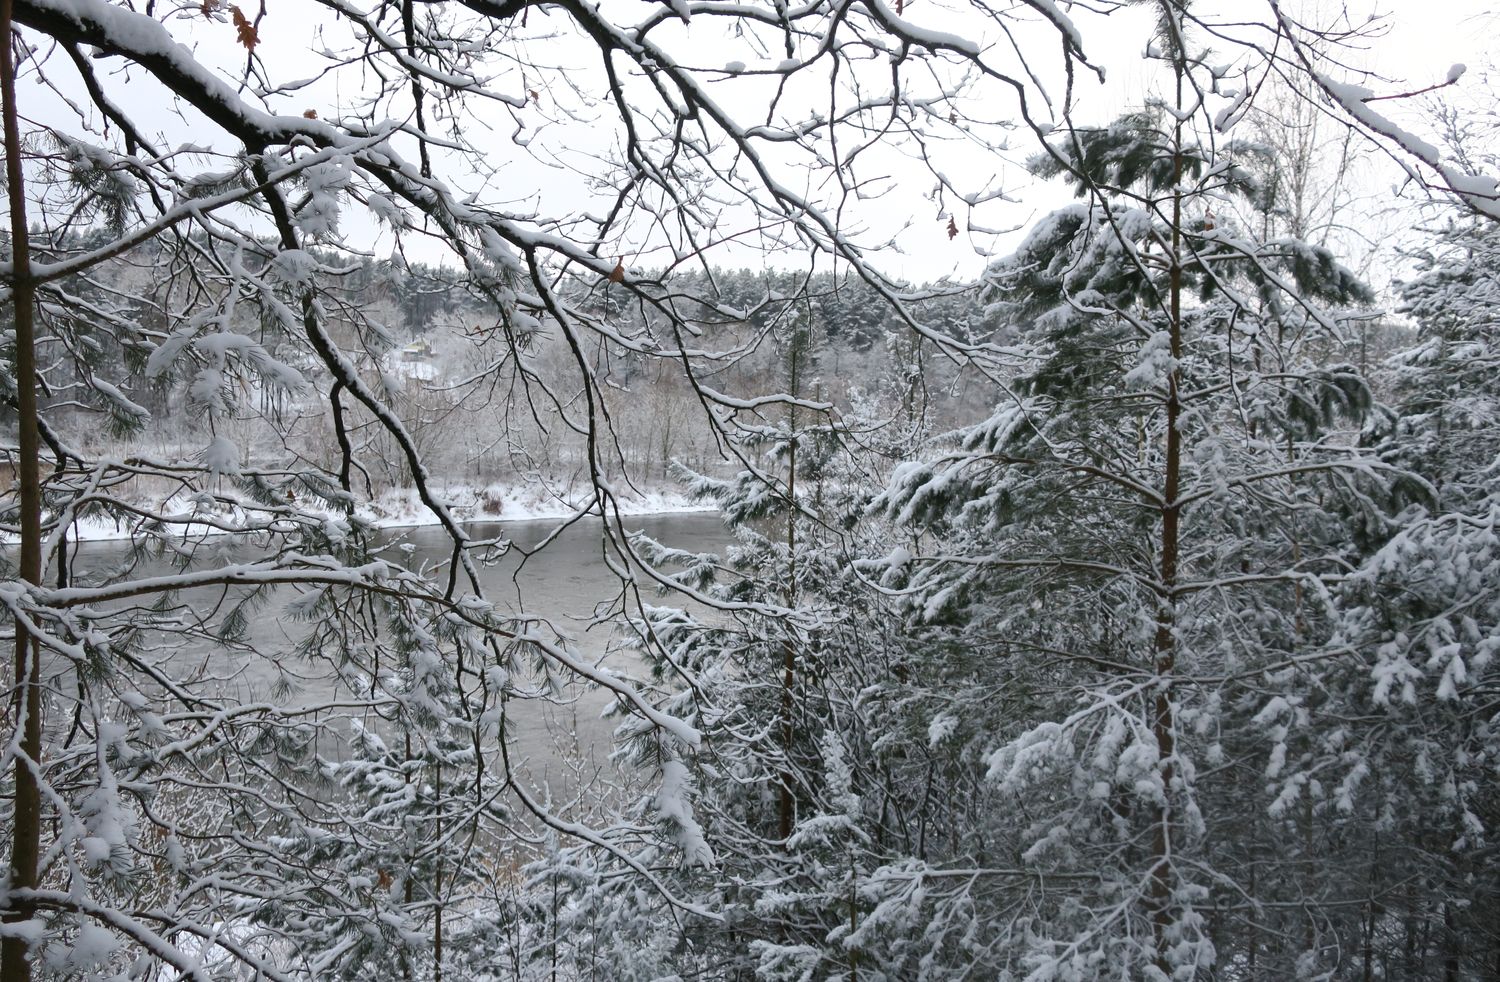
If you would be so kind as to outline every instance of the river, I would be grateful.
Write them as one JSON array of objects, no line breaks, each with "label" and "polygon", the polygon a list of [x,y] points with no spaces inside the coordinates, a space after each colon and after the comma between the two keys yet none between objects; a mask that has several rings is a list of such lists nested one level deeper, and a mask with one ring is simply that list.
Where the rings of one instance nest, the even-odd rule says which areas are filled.
[{"label": "river", "polygon": [[[516,546],[496,564],[480,568],[486,598],[507,612],[542,617],[574,639],[580,652],[589,659],[604,657],[612,631],[610,625],[587,625],[595,606],[619,593],[619,582],[603,560],[600,521],[595,519],[578,521],[539,551],[526,556],[559,526],[553,520],[477,523],[466,527],[475,540],[504,537]],[[515,700],[507,714],[512,724],[511,763],[540,791],[557,794],[573,791],[584,769],[604,766],[616,721],[599,718],[611,697],[598,690],[569,685],[557,700]],[[221,688],[242,702],[270,700],[292,705],[318,702],[338,691],[338,682],[326,668],[309,666],[300,671],[292,659],[282,663],[291,671],[279,671],[268,654],[289,651],[308,629],[305,623],[284,617],[280,598],[274,599],[248,624],[248,640],[259,655],[213,648],[199,641],[173,654],[172,661],[187,671],[203,671],[222,678]],[[717,513],[678,513],[627,518],[626,528],[642,531],[668,546],[694,551],[719,551],[731,538]],[[393,543],[410,545],[410,563],[447,561],[451,546],[442,532],[434,526],[394,530],[387,533]],[[129,555],[126,543],[103,541],[82,543],[74,556],[74,569],[82,574],[115,566]],[[188,602],[217,603],[221,594],[216,590],[182,598]],[[278,679],[296,678],[291,693],[275,689]],[[322,753],[337,757],[339,748],[319,746]],[[223,548],[210,539],[199,548]],[[609,658],[619,660],[630,656],[614,652]],[[658,602],[653,593],[643,592],[649,602]],[[136,573],[151,575],[150,567]]]}]

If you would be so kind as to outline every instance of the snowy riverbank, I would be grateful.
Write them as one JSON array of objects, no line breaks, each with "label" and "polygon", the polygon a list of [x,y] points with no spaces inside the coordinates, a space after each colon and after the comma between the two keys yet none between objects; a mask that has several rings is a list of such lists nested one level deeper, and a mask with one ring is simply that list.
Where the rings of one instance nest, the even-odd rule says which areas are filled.
[{"label": "snowy riverbank", "polygon": [[[444,485],[433,488],[435,497],[442,501],[457,520],[466,524],[489,522],[521,522],[555,520],[573,516],[589,500],[586,495],[549,494],[537,489],[495,485],[480,487],[464,485]],[[370,501],[361,501],[355,514],[376,527],[387,529],[424,527],[438,524],[436,517],[423,504],[413,488],[389,489]],[[716,506],[689,498],[676,489],[649,489],[640,493],[626,492],[619,493],[618,508],[625,517],[714,511]],[[70,537],[77,541],[104,541],[130,538],[132,524],[92,515],[74,523]],[[150,509],[164,515],[186,517],[192,508],[188,502],[172,501],[157,503]],[[196,536],[218,534],[217,530],[200,523],[182,524],[183,531]],[[16,542],[16,535],[0,532],[0,543]]]}]

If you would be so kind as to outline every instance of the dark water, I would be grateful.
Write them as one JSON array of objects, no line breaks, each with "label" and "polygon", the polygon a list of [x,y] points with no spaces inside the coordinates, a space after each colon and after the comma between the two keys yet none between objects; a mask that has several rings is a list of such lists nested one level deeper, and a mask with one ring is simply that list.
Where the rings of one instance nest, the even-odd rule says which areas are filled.
[{"label": "dark water", "polygon": [[[515,545],[499,562],[479,569],[486,598],[507,613],[542,618],[571,639],[583,660],[603,659],[616,670],[631,670],[633,657],[610,646],[614,630],[610,623],[589,624],[597,608],[620,595],[621,582],[604,561],[603,529],[598,519],[577,522],[537,549],[559,526],[554,520],[473,524],[467,528],[473,539],[507,538]],[[164,661],[185,676],[212,676],[214,689],[241,702],[269,700],[285,705],[310,705],[341,694],[341,684],[326,664],[289,655],[309,625],[284,615],[284,604],[294,595],[273,598],[247,625],[247,638],[255,653],[228,650],[202,642],[190,642],[174,650]],[[570,683],[547,699],[517,699],[510,703],[512,765],[540,790],[569,794],[605,768],[616,721],[599,718],[613,697],[596,689]],[[626,519],[626,529],[642,531],[666,545],[693,551],[718,551],[730,538],[717,514],[687,513]],[[408,554],[403,560],[409,565],[446,562],[452,546],[436,527],[389,531],[389,541]],[[73,559],[79,582],[124,560],[129,550],[123,542],[82,543]],[[200,611],[223,600],[220,590],[184,594],[182,599]],[[643,580],[641,595],[647,603],[670,604],[682,601],[661,599]],[[197,548],[222,551],[231,559],[233,546],[210,539]],[[541,688],[546,680],[539,675],[516,681]],[[320,747],[321,752],[337,757],[338,747]],[[150,575],[150,568],[134,572]]]}]

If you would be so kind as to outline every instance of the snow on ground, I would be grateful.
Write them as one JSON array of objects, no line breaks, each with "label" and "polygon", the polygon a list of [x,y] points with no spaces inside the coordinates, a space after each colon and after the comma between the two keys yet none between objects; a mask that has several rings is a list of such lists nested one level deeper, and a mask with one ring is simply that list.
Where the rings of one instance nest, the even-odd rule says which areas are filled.
[{"label": "snow on ground", "polygon": [[[592,501],[586,493],[555,495],[540,490],[491,485],[482,489],[466,486],[438,487],[433,495],[446,503],[457,519],[466,522],[543,520],[569,517]],[[436,524],[436,520],[426,509],[412,489],[396,489],[382,494],[360,511],[361,515],[381,528],[401,528]],[[695,500],[674,489],[652,489],[639,494],[627,491],[619,493],[618,507],[621,514],[631,516],[715,510],[715,505]]]},{"label": "snow on ground", "polygon": [[[480,487],[458,485],[434,487],[434,496],[444,502],[457,520],[464,523],[554,520],[572,516],[592,501],[586,493],[550,494],[537,489],[492,485]],[[357,515],[378,527],[392,529],[437,525],[436,517],[424,506],[413,488],[390,489],[357,507]],[[674,489],[652,489],[640,493],[620,492],[618,506],[621,515],[631,516],[714,511],[715,505],[695,500]],[[130,538],[131,525],[92,515],[76,521],[69,536],[75,541],[98,541]],[[188,510],[183,504],[173,502],[152,508],[168,515]],[[208,527],[188,525],[181,527],[192,535],[215,534]],[[0,532],[0,543],[16,542],[16,535]]]}]

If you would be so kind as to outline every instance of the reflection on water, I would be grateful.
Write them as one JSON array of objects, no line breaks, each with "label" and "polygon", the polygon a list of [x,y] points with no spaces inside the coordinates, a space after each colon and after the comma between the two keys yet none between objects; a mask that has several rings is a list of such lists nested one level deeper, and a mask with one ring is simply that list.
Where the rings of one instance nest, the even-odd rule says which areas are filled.
[{"label": "reflection on water", "polygon": [[[467,528],[474,540],[506,538],[516,546],[493,565],[479,567],[485,596],[505,613],[542,618],[573,639],[579,653],[590,661],[608,656],[615,670],[630,671],[629,654],[608,650],[612,626],[592,623],[597,606],[618,598],[621,583],[605,563],[601,522],[585,519],[565,529],[539,551],[532,552],[558,528],[553,521],[473,524]],[[198,640],[180,647],[166,660],[182,678],[214,678],[214,687],[242,703],[273,700],[290,706],[316,703],[341,693],[341,684],[327,663],[295,655],[296,645],[308,635],[309,623],[286,615],[286,604],[295,594],[281,589],[245,623],[245,648],[230,649]],[[605,693],[569,684],[552,700],[513,700],[510,705],[512,765],[539,787],[550,785],[554,793],[568,792],[606,759],[615,722],[599,718],[611,698]],[[717,514],[689,513],[627,519],[626,525],[670,546],[691,551],[718,551],[730,538]],[[452,547],[439,528],[415,528],[388,532],[390,541],[408,555],[403,560],[412,567],[447,562]],[[82,543],[73,557],[76,582],[83,583],[127,560],[130,547],[120,542]],[[232,609],[219,589],[184,592],[178,599],[221,620]],[[233,561],[229,539],[208,539],[198,548],[224,553],[220,561]],[[168,571],[162,563],[155,568],[136,568],[134,577]],[[653,589],[641,588],[647,603],[659,602]],[[320,744],[319,753],[336,756],[340,749]],[[541,688],[544,679],[526,680]]]}]

